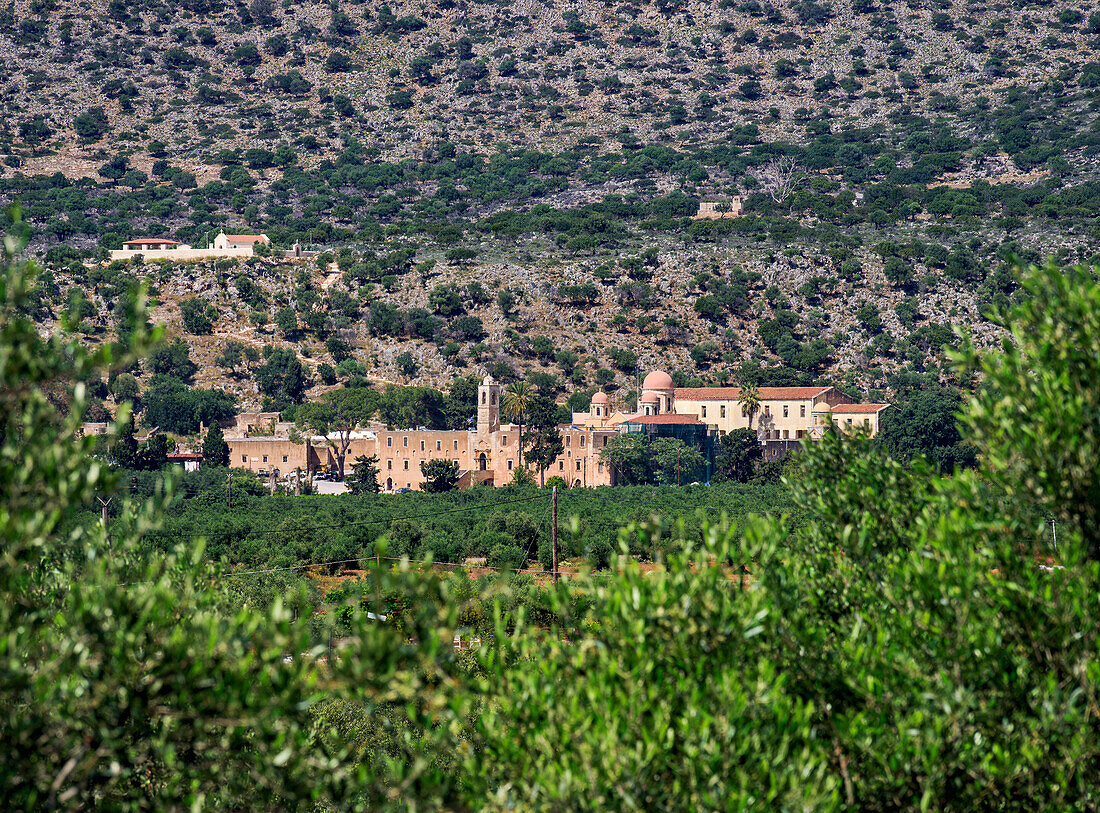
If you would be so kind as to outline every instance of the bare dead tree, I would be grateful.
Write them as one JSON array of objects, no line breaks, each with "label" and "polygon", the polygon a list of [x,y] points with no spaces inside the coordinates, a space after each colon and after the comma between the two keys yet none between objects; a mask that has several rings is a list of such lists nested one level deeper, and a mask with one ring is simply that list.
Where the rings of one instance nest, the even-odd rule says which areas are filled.
[{"label": "bare dead tree", "polygon": [[789,156],[779,156],[760,166],[748,170],[748,174],[758,181],[763,191],[771,197],[775,203],[782,205],[801,183],[805,176],[804,170],[794,158]]}]

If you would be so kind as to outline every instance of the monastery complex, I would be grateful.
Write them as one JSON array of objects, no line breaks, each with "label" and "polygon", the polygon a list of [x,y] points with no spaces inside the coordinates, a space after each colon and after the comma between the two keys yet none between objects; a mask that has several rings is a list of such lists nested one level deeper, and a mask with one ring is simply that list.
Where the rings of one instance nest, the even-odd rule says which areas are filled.
[{"label": "monastery complex", "polygon": [[[614,485],[615,473],[599,456],[612,436],[635,432],[660,437],[675,437],[700,448],[708,462],[706,477],[713,466],[715,441],[727,432],[750,426],[750,416],[739,401],[740,388],[676,388],[667,372],[655,371],[645,377],[636,412],[613,411],[610,399],[604,392],[594,394],[588,412],[573,413],[571,424],[559,426],[563,452],[545,472],[546,477],[559,476],[572,487]],[[476,425],[467,430],[445,430],[370,428],[353,431],[345,462],[347,471],[359,455],[378,457],[379,481],[384,492],[423,487],[420,462],[440,458],[459,461],[460,488],[482,483],[497,486],[509,484],[519,463],[519,426],[500,423],[501,386],[487,376],[479,387]],[[819,439],[831,422],[842,430],[862,429],[877,435],[880,416],[889,404],[853,404],[847,396],[832,387],[759,387],[759,409],[751,421],[764,447],[764,459],[780,459],[806,440]],[[325,439],[316,437],[300,442],[291,439],[292,424],[279,424],[277,413],[244,413],[225,435],[231,454],[229,465],[275,476],[298,470],[335,469],[336,459]]]}]

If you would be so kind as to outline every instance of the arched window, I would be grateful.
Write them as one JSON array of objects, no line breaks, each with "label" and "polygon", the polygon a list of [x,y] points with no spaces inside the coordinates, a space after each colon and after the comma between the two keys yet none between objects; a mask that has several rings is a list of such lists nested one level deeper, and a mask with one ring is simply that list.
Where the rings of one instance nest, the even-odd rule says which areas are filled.
[{"label": "arched window", "polygon": [[485,453],[481,453],[479,456],[479,471],[487,471],[487,457]]},{"label": "arched window", "polygon": [[392,478],[387,478],[386,485],[387,492],[388,491],[392,491],[393,487],[393,482]]}]

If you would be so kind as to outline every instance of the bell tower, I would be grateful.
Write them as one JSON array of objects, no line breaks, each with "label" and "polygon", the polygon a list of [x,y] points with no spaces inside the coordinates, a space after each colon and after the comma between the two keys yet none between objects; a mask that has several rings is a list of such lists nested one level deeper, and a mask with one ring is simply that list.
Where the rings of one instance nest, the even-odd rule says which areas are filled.
[{"label": "bell tower", "polygon": [[478,388],[477,434],[481,437],[500,431],[500,386],[494,382],[491,376],[486,375]]}]

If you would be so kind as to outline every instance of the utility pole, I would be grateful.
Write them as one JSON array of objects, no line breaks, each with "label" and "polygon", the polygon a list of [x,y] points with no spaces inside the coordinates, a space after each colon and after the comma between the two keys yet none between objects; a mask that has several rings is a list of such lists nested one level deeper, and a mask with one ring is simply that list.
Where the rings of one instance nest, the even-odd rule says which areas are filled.
[{"label": "utility pole", "polygon": [[105,532],[107,531],[108,513],[108,507],[114,499],[110,497],[105,500],[101,497],[97,496],[97,499],[101,505],[101,516],[102,526]]},{"label": "utility pole", "polygon": [[1055,551],[1057,551],[1057,543],[1056,526],[1056,522],[1053,516],[1051,520],[1052,526],[1053,542]]},{"label": "utility pole", "polygon": [[559,576],[558,572],[557,521],[557,488],[556,485],[552,487],[551,526],[551,542],[552,564],[552,581],[557,584]]},{"label": "utility pole", "polygon": [[231,482],[232,474],[231,475],[231,469],[228,474],[227,485],[227,507],[232,508]]}]

